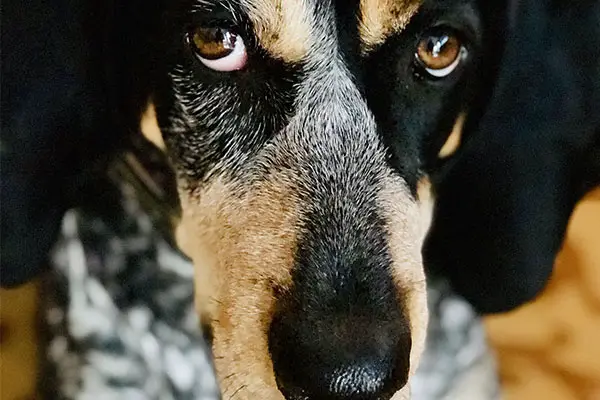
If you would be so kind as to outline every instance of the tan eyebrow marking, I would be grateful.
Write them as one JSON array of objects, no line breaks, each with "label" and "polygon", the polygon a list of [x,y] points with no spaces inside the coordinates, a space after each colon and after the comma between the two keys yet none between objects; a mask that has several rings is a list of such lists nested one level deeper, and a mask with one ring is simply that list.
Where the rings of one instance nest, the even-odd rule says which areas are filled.
[{"label": "tan eyebrow marking", "polygon": [[394,33],[402,30],[406,27],[410,20],[418,10],[421,4],[421,0],[361,0],[360,9],[359,33],[363,44],[363,51],[368,52],[380,44],[384,42],[387,37]]},{"label": "tan eyebrow marking", "polygon": [[311,33],[311,28],[309,18],[309,11],[304,0],[255,0],[251,1],[245,0],[244,5],[253,24],[260,44],[274,57],[289,62],[297,62],[301,60],[308,50]]}]

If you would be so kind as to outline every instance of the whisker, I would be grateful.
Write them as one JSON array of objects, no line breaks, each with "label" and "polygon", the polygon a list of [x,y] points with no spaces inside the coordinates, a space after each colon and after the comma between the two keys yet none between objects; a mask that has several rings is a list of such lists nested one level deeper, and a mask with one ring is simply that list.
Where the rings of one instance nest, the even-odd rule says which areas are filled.
[{"label": "whisker", "polygon": [[242,390],[248,386],[245,384],[241,386],[230,396],[230,399],[233,399],[235,396],[236,395]]},{"label": "whisker", "polygon": [[223,383],[229,379],[235,376],[236,374],[234,373],[232,373],[228,375],[222,379],[222,381]]}]

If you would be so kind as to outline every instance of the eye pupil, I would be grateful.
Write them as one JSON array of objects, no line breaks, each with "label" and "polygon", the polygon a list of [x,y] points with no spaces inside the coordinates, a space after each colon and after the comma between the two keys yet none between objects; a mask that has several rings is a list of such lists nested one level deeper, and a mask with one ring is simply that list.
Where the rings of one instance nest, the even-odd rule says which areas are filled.
[{"label": "eye pupil", "polygon": [[214,60],[222,58],[230,54],[234,51],[237,39],[237,35],[228,30],[221,28],[196,28],[193,33],[191,38],[195,49],[199,56],[208,60]]}]

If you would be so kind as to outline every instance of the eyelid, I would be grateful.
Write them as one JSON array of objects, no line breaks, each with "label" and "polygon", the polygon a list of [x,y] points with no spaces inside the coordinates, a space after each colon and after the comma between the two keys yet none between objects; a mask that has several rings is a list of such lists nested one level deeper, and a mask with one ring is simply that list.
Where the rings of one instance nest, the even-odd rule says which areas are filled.
[{"label": "eyelid", "polygon": [[195,5],[188,11],[188,15],[191,16],[191,21],[193,24],[200,25],[207,27],[233,27],[242,25],[243,19],[243,15],[239,10],[235,10],[234,8],[226,7],[222,4],[217,4],[205,5],[204,0],[200,0],[200,3]]},{"label": "eyelid", "polygon": [[462,22],[449,19],[440,19],[433,24],[425,31],[422,33],[431,32],[450,32],[458,38],[468,50],[477,45],[478,41],[480,38],[475,28],[467,21]]}]

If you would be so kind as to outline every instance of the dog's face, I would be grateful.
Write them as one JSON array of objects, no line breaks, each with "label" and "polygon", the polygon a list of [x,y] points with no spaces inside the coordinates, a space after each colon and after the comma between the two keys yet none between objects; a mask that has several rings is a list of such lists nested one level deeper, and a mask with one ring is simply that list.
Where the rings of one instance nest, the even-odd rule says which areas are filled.
[{"label": "dog's face", "polygon": [[295,0],[189,0],[173,3],[165,17],[164,75],[154,96],[158,119],[177,177],[183,213],[180,236],[182,248],[193,259],[196,270],[197,305],[203,324],[210,330],[217,373],[225,399],[386,399],[408,397],[407,380],[416,367],[424,343],[427,316],[421,246],[428,219],[421,206],[420,188],[468,100],[481,39],[481,21],[472,1],[357,0],[353,1]]}]

